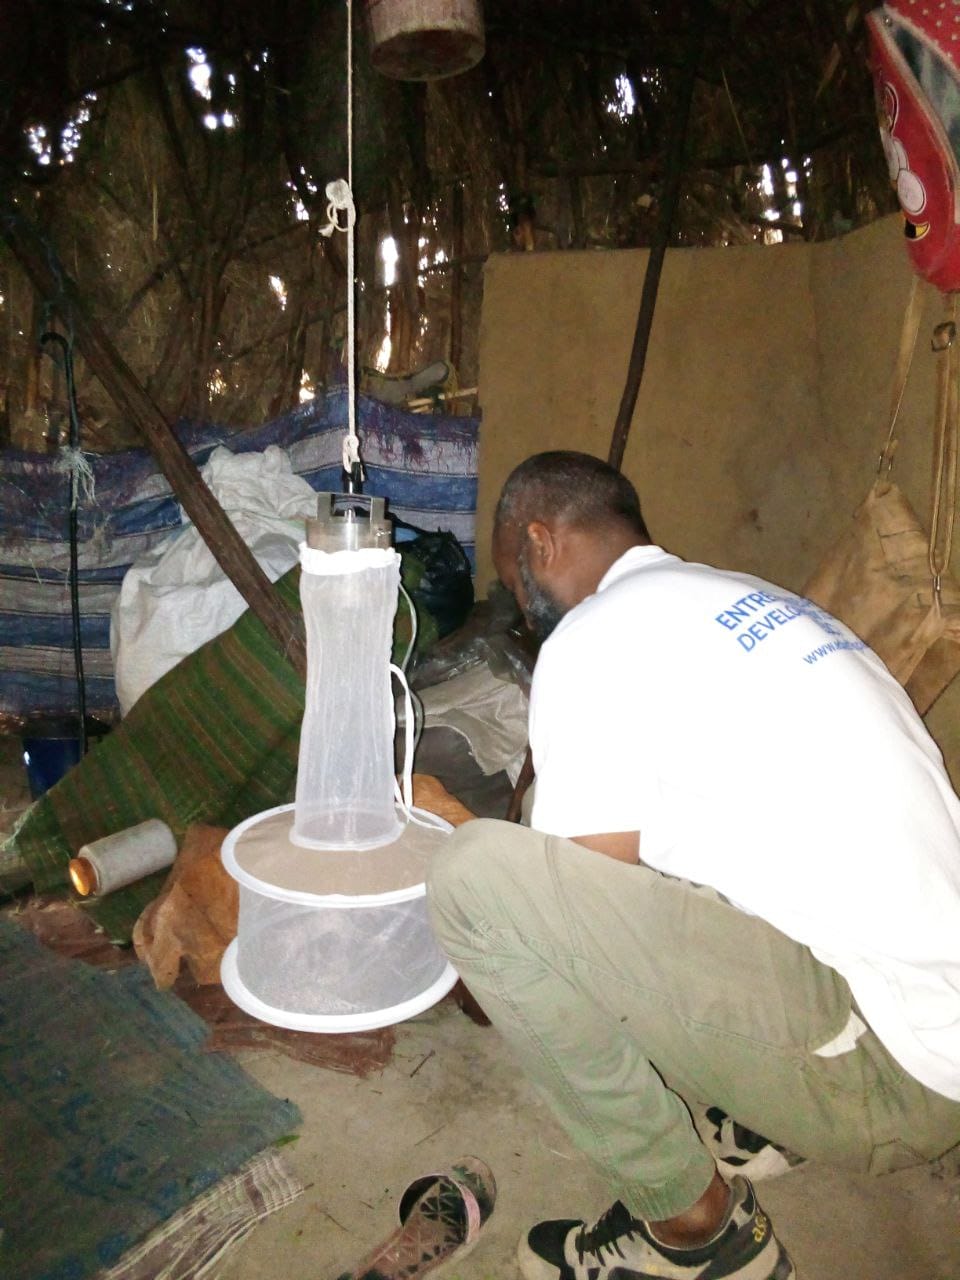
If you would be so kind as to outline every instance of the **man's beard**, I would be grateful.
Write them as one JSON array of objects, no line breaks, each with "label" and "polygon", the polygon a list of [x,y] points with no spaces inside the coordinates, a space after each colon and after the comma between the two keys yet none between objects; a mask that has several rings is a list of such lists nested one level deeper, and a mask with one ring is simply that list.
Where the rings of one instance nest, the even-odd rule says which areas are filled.
[{"label": "man's beard", "polygon": [[518,572],[525,596],[525,606],[524,611],[527,624],[541,642],[548,638],[568,611],[549,590],[541,586],[534,578],[529,566],[527,548],[523,547],[518,558]]}]

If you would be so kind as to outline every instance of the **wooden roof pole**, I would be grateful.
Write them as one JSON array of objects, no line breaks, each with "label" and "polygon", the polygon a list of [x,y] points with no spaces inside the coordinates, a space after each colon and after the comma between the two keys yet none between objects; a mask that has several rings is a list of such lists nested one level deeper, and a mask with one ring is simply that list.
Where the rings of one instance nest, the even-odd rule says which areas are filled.
[{"label": "wooden roof pole", "polygon": [[302,622],[285,606],[258,562],[202,478],[200,472],[166,420],[97,321],[87,313],[79,299],[78,287],[54,261],[36,230],[17,212],[4,211],[0,219],[0,232],[13,255],[41,297],[69,312],[76,347],[117,405],[142,434],[175,495],[209,547],[215,559],[299,675],[306,677],[306,653]]},{"label": "wooden roof pole", "polygon": [[695,4],[690,29],[690,45],[676,104],[673,111],[664,164],[664,178],[660,194],[658,215],[644,279],[635,333],[624,387],[609,448],[608,461],[617,471],[621,468],[628,436],[644,371],[663,264],[675,220],[684,168],[684,150],[696,78],[703,46],[706,19],[705,6]]}]

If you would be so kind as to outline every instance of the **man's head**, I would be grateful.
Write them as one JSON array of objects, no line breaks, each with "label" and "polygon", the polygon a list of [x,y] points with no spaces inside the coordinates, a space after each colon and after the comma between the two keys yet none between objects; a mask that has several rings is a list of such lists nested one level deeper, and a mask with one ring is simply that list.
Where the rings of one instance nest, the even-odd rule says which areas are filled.
[{"label": "man's head", "polygon": [[493,540],[494,562],[502,582],[513,592],[532,630],[544,640],[568,610],[593,593],[607,570],[630,546],[650,544],[635,488],[618,471],[591,455],[569,451],[553,451],[535,455],[518,466],[506,480],[496,509]]}]

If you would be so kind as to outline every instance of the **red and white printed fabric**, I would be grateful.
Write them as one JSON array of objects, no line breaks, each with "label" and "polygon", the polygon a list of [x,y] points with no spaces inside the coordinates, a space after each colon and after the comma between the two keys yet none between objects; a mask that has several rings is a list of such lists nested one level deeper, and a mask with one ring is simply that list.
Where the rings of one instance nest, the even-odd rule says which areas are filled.
[{"label": "red and white printed fabric", "polygon": [[899,0],[872,11],[867,18],[872,65],[883,146],[904,219],[909,253],[916,272],[946,293],[960,288],[960,35],[960,3],[935,0]]}]

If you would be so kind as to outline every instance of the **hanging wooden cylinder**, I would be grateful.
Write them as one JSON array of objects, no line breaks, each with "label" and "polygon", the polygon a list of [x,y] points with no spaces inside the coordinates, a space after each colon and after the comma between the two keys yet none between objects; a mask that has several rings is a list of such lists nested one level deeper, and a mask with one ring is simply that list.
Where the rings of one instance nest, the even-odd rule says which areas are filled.
[{"label": "hanging wooden cylinder", "polygon": [[371,59],[375,68],[384,75],[395,79],[425,81],[457,75],[475,66],[483,56],[485,45],[483,18],[480,0],[366,0],[366,12],[371,44]]}]

